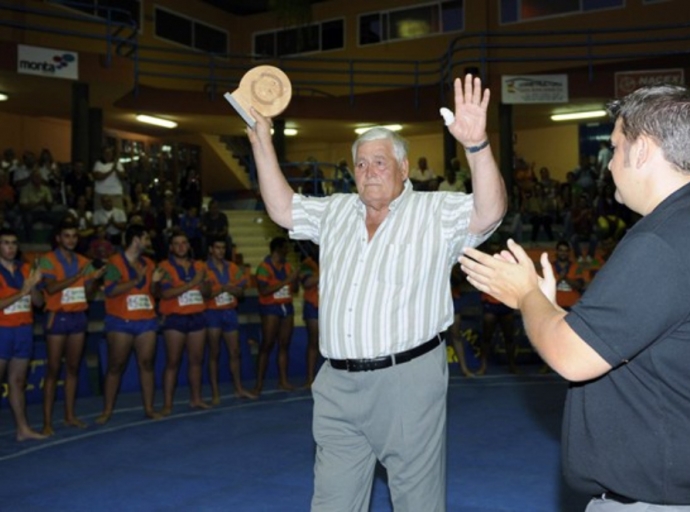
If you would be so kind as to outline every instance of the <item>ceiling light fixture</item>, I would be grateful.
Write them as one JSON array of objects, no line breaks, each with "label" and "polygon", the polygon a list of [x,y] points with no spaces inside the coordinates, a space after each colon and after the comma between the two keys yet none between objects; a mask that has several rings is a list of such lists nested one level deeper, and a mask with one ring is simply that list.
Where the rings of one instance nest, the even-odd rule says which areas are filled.
[{"label": "ceiling light fixture", "polygon": [[585,119],[596,118],[605,116],[608,113],[604,110],[594,110],[592,111],[575,112],[569,113],[555,114],[551,116],[551,120],[556,121],[565,121]]},{"label": "ceiling light fixture", "polygon": [[138,114],[136,117],[137,120],[141,122],[171,129],[177,127],[177,123],[173,121],[157,117],[142,114]]},{"label": "ceiling light fixture", "polygon": [[9,98],[8,94],[0,93],[0,101],[7,101]]},{"label": "ceiling light fixture", "polygon": [[[286,136],[295,136],[298,134],[298,130],[294,128],[284,128],[283,131],[283,135]],[[275,132],[274,128],[271,128],[271,134],[273,135]]]},{"label": "ceiling light fixture", "polygon": [[[392,124],[390,125],[384,125],[380,127],[382,127],[392,131],[399,131],[403,129],[402,125],[398,124]],[[373,126],[368,126],[356,128],[354,131],[359,135],[360,135],[373,128],[378,127],[375,125],[371,125]]]}]

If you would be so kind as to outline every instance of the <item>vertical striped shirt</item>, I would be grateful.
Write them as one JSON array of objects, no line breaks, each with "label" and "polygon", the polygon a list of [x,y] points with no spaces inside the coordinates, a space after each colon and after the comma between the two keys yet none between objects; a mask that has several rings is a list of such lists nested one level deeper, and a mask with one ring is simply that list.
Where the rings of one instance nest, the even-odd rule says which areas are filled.
[{"label": "vertical striped shirt", "polygon": [[337,194],[324,198],[305,197],[295,193],[292,204],[293,228],[289,233],[293,239],[310,239],[320,246],[320,304],[319,313],[320,349],[325,358],[373,358],[411,349],[445,330],[453,322],[453,307],[450,286],[451,269],[465,246],[477,246],[491,234],[477,235],[468,232],[474,196],[462,193],[440,192],[414,192],[408,179],[401,195],[390,204],[389,213],[369,242],[365,223],[366,215],[365,207],[357,194]]}]

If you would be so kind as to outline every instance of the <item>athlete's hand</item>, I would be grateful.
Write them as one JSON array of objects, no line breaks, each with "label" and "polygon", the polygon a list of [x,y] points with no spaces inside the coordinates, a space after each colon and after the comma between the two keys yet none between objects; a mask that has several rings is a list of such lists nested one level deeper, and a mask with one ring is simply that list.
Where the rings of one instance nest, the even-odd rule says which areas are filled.
[{"label": "athlete's hand", "polygon": [[154,271],[152,275],[152,283],[157,283],[161,281],[164,276],[164,271],[161,267],[157,267]]}]

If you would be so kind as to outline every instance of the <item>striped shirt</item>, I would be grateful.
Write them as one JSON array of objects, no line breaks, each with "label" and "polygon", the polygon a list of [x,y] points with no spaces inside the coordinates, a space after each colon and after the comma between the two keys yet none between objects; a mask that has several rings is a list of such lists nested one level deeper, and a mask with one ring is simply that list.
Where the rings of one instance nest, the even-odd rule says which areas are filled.
[{"label": "striped shirt", "polygon": [[324,198],[305,197],[295,193],[292,204],[293,226],[290,238],[311,240],[320,245],[320,307],[319,311],[320,351],[327,358],[373,358],[408,350],[430,339],[453,323],[453,306],[450,288],[450,272],[463,247],[480,245],[491,233],[472,235],[468,231],[474,196],[462,193],[440,192],[414,192],[408,179],[401,195],[390,204],[389,213],[369,242],[365,222],[365,207],[357,194],[337,194]]}]

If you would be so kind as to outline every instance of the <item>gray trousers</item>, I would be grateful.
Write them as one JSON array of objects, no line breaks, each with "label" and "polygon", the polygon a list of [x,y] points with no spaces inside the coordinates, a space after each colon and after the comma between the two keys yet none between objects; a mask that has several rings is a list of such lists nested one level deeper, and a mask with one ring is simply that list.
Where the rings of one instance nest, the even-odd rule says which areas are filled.
[{"label": "gray trousers", "polygon": [[623,504],[615,501],[598,498],[593,498],[586,507],[585,512],[690,512],[690,506],[660,505],[651,504],[642,502],[638,502],[630,504]]},{"label": "gray trousers", "polygon": [[444,512],[446,508],[446,409],[448,374],[445,342],[439,347],[407,363],[373,371],[353,373],[332,368],[328,362],[324,363],[312,387],[314,402],[313,433],[316,444],[314,495],[311,510],[315,512],[368,512],[376,460],[386,468],[393,507],[396,512]]}]

